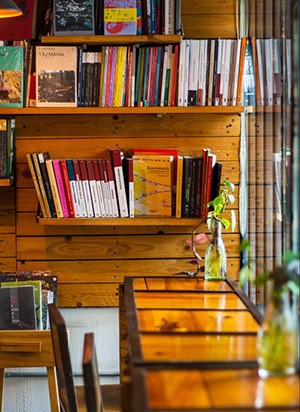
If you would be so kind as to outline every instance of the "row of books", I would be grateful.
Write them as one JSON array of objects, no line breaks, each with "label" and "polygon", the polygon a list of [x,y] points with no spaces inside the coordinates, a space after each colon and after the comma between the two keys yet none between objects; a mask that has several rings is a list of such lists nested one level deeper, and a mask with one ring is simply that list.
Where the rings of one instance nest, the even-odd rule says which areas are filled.
[{"label": "row of books", "polygon": [[57,297],[57,276],[53,275],[50,271],[18,271],[14,272],[0,272],[0,305],[1,309],[0,314],[0,330],[24,330],[28,329],[39,330],[46,330],[50,328],[48,309],[48,303],[56,303]]},{"label": "row of books", "polygon": [[[280,39],[267,39],[243,38],[235,40],[224,39],[182,40],[180,44],[148,46],[100,46],[90,50],[75,46],[34,46],[24,41],[21,45],[0,47],[0,106],[22,107],[23,105],[43,107],[60,106],[74,107],[81,106],[111,107],[172,106],[195,106],[276,105],[281,105],[282,97]],[[291,76],[290,41],[286,39],[287,57],[286,67],[287,99],[291,99]]]},{"label": "row of books", "polygon": [[132,149],[130,155],[126,156],[120,148],[110,149],[110,159],[51,159],[48,152],[26,154],[43,218],[120,218],[143,216],[205,217],[208,211],[207,204],[219,191],[222,165],[216,161],[216,156],[204,148],[200,156],[180,156],[177,148],[140,148]]},{"label": "row of books", "polygon": [[0,119],[0,179],[5,178],[11,178],[13,170],[14,146],[14,139],[15,119],[9,118]]}]

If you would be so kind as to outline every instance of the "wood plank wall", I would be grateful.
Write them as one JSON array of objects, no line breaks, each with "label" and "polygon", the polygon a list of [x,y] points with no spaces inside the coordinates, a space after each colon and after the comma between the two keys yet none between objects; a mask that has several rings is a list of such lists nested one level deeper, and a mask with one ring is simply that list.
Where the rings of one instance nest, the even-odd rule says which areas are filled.
[{"label": "wood plank wall", "polygon": [[[162,116],[150,115],[52,115],[24,116],[19,114],[16,123],[16,210],[7,233],[0,234],[0,238],[6,237],[6,246],[0,255],[0,261],[5,270],[30,270],[47,269],[58,275],[58,303],[62,307],[118,306],[118,286],[126,275],[172,275],[183,270],[191,270],[195,268],[189,262],[193,255],[185,240],[191,236],[192,227],[130,227],[112,226],[66,227],[42,226],[36,222],[37,199],[25,157],[26,153],[49,150],[52,158],[85,158],[108,157],[107,149],[119,146],[126,150],[134,146],[178,147],[180,154],[194,155],[201,153],[202,147],[210,147],[223,165],[223,178],[227,178],[236,183],[238,195],[240,115],[227,114],[167,114]],[[182,13],[186,37],[235,37],[235,16],[234,1],[201,1],[183,0]],[[239,269],[239,236],[237,228],[235,233],[225,232],[224,238],[228,254],[228,273],[236,279]],[[10,208],[11,203],[7,206],[1,202],[0,209]],[[205,247],[199,248],[200,254],[204,254]],[[0,220],[0,233],[3,225]],[[6,255],[5,249],[11,251]],[[238,201],[235,206],[238,212]]]}]

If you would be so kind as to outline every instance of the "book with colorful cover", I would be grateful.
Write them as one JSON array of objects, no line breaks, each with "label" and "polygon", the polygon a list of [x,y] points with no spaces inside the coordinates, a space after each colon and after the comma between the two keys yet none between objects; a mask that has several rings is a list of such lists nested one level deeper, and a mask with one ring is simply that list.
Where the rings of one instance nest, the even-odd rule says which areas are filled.
[{"label": "book with colorful cover", "polygon": [[22,46],[0,46],[0,107],[23,107],[24,101],[24,50]]},{"label": "book with colorful cover", "polygon": [[62,0],[54,0],[53,4],[54,14],[54,35],[68,36],[81,35],[95,35],[95,25],[94,2],[93,0],[74,0],[70,1]]},{"label": "book with colorful cover", "polygon": [[71,187],[70,181],[66,159],[61,159],[60,161],[61,165],[62,175],[64,183],[65,190],[70,216],[72,218],[76,217],[75,213],[75,209]]},{"label": "book with colorful cover", "polygon": [[18,280],[14,281],[1,281],[1,288],[11,287],[18,286],[33,286],[34,290],[34,298],[36,317],[36,322],[37,328],[38,330],[42,330],[42,293],[41,282],[37,280],[26,280],[24,281]]},{"label": "book with colorful cover", "polygon": [[135,207],[134,212],[134,216],[172,216],[172,164],[173,156],[142,155],[134,155],[133,158],[134,195],[134,203]]},{"label": "book with colorful cover", "polygon": [[52,160],[50,159],[46,159],[46,167],[49,179],[51,191],[53,196],[54,203],[56,212],[56,216],[57,218],[61,218],[63,217],[63,213],[61,204],[57,185],[53,168]]},{"label": "book with colorful cover", "polygon": [[36,107],[77,107],[77,46],[36,46]]},{"label": "book with colorful cover", "polygon": [[104,0],[104,35],[137,35],[137,4],[136,0]]},{"label": "book with colorful cover", "polygon": [[0,305],[1,309],[0,314],[0,330],[36,330],[36,317],[34,297],[34,290],[33,286],[30,285],[26,286],[16,286],[0,288]]}]

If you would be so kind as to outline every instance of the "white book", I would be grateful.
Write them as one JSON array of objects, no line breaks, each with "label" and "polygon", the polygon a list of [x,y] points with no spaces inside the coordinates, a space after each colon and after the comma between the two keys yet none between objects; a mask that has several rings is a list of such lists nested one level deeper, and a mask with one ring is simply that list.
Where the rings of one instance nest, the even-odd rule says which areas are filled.
[{"label": "white book", "polygon": [[87,212],[87,217],[94,217],[94,212],[92,202],[91,193],[88,178],[87,169],[85,160],[79,160],[79,166],[81,175],[83,194]]},{"label": "white book", "polygon": [[36,107],[77,107],[77,46],[36,46]]},{"label": "white book", "polygon": [[113,217],[113,213],[111,196],[109,184],[108,179],[106,161],[105,159],[101,159],[99,165],[100,168],[101,166],[101,173],[103,173],[103,183],[101,182],[102,184],[104,200],[107,217]]},{"label": "white book", "polygon": [[107,173],[109,188],[110,195],[112,207],[112,213],[113,217],[119,217],[118,203],[114,177],[113,172],[112,164],[110,160],[108,158],[106,161],[107,171]]},{"label": "white book", "polygon": [[107,217],[106,212],[104,201],[103,192],[102,186],[100,173],[99,166],[99,160],[97,159],[93,159],[93,165],[97,190],[99,202],[101,214],[102,217]]},{"label": "white book", "polygon": [[266,39],[264,40],[265,46],[265,54],[266,76],[266,98],[265,102],[267,106],[271,106],[274,104],[273,95],[273,44],[272,39]]},{"label": "white book", "polygon": [[237,105],[237,95],[238,83],[239,71],[240,61],[241,43],[241,39],[237,39],[236,42],[235,64],[234,76],[233,81],[232,102],[232,105],[235,106]]},{"label": "white book", "polygon": [[88,176],[88,180],[90,188],[91,198],[94,212],[94,216],[98,218],[102,216],[102,212],[100,206],[99,198],[98,195],[98,191],[96,183],[95,174],[93,165],[93,161],[89,158],[86,162]]},{"label": "white book", "polygon": [[165,0],[165,14],[164,12],[165,20],[165,33],[163,34],[174,34],[175,32],[175,0]]},{"label": "white book", "polygon": [[199,40],[194,39],[190,39],[190,48],[189,65],[188,88],[188,104],[189,106],[193,106],[197,105],[197,98],[198,82],[199,60]]},{"label": "white book", "polygon": [[81,217],[87,217],[87,211],[84,197],[83,188],[83,184],[81,178],[80,170],[79,165],[79,160],[75,159],[71,162],[73,162],[73,166],[75,177],[75,181],[78,195],[78,199],[80,212]]},{"label": "white book", "polygon": [[185,108],[188,104],[188,90],[189,72],[189,68],[190,50],[190,40],[186,40],[185,45],[186,50],[185,51],[185,58],[184,77],[184,96],[183,105]]},{"label": "white book", "polygon": [[185,51],[186,49],[185,44],[186,40],[181,40],[180,45],[179,61],[178,80],[178,100],[177,105],[179,106],[183,106],[184,100],[184,89],[185,69]]},{"label": "white book", "polygon": [[221,105],[222,102],[221,102],[224,89],[224,74],[225,64],[224,66],[225,60],[225,43],[226,41],[222,39],[218,39],[216,40],[218,47],[218,52],[216,57],[217,61],[215,62],[216,66],[215,92],[214,101],[214,105],[217,106]]},{"label": "white book", "polygon": [[168,46],[164,46],[163,59],[162,79],[161,87],[161,91],[160,106],[164,106],[165,91],[166,85],[166,80],[167,72],[169,61],[169,48]]},{"label": "white book", "polygon": [[119,149],[111,149],[111,155],[113,166],[115,182],[118,200],[119,209],[121,217],[128,217],[129,213],[128,212],[128,208],[126,191],[125,184],[123,166],[123,152]]},{"label": "white book", "polygon": [[222,100],[222,105],[226,107],[229,103],[229,92],[230,84],[229,80],[230,74],[230,66],[232,54],[232,40],[226,40],[225,43],[225,51],[224,56],[225,54],[224,75],[223,89]]}]

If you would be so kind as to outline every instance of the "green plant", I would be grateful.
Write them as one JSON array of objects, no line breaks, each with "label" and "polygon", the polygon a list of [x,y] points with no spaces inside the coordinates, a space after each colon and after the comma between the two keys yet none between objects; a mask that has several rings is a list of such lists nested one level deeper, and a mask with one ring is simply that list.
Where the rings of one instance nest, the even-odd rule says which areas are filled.
[{"label": "green plant", "polygon": [[214,219],[220,221],[222,225],[225,229],[229,229],[231,225],[234,231],[236,223],[235,214],[234,210],[231,210],[231,222],[227,219],[221,216],[224,212],[228,205],[232,205],[234,203],[235,199],[234,195],[233,195],[235,188],[234,184],[227,180],[222,181],[222,187],[220,188],[219,195],[212,200],[208,203],[209,211],[207,216],[207,220],[208,226],[211,219]]}]

